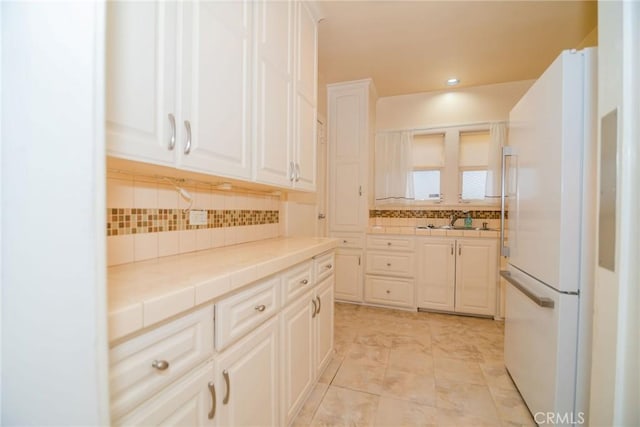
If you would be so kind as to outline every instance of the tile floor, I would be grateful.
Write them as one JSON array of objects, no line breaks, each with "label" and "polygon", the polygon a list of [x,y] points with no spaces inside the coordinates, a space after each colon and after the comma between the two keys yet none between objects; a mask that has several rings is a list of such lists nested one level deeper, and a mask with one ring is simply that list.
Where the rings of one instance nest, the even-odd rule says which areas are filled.
[{"label": "tile floor", "polygon": [[294,422],[294,426],[502,426],[536,426],[532,418],[504,368],[503,361],[503,323],[492,320],[431,313],[416,313],[346,304],[335,303],[335,355]]}]

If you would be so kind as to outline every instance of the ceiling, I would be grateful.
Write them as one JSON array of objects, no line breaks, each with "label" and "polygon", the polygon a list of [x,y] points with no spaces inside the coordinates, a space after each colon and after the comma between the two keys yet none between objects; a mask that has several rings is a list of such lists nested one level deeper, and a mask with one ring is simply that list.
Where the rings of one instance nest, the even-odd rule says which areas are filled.
[{"label": "ceiling", "polygon": [[321,1],[324,18],[319,25],[319,74],[324,84],[372,77],[379,96],[387,96],[445,89],[447,78],[456,77],[461,80],[459,87],[491,84],[538,78],[563,48],[576,48],[597,25],[597,1],[414,1],[397,0],[393,1]]}]

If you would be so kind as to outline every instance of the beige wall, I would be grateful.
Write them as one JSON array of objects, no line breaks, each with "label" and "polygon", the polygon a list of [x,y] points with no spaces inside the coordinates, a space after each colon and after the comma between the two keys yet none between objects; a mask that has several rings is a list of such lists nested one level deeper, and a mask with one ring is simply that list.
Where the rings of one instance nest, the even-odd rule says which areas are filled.
[{"label": "beige wall", "polygon": [[534,80],[521,81],[498,84],[457,89],[447,91],[429,92],[378,98],[377,113],[376,129],[382,130],[424,128],[480,122],[507,120],[510,110],[534,82]]}]

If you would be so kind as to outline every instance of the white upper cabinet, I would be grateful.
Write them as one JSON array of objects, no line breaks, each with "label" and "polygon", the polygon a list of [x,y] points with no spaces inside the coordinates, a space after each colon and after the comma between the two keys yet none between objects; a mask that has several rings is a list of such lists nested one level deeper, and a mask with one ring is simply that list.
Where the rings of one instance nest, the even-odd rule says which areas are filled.
[{"label": "white upper cabinet", "polygon": [[106,45],[106,122],[107,151],[109,155],[150,163],[174,165],[176,156],[176,138],[175,127],[177,112],[176,97],[177,49],[177,8],[175,2],[107,2]]},{"label": "white upper cabinet", "polygon": [[250,179],[251,175],[250,152],[250,88],[252,21],[252,7],[249,1],[218,1],[214,2],[183,2],[182,79],[182,120],[179,124],[185,134],[179,146],[182,153],[181,165],[186,169],[232,177]]},{"label": "white upper cabinet", "polygon": [[256,5],[256,60],[255,97],[256,101],[255,166],[255,181],[304,190],[314,191],[316,186],[316,126],[317,20],[304,3],[289,1],[275,1],[261,0]]},{"label": "white upper cabinet", "polygon": [[109,2],[107,6],[107,146],[109,155],[144,162],[171,166],[207,174],[269,184],[286,188],[314,191],[316,184],[317,19],[307,4],[298,1],[236,0],[226,1]]}]

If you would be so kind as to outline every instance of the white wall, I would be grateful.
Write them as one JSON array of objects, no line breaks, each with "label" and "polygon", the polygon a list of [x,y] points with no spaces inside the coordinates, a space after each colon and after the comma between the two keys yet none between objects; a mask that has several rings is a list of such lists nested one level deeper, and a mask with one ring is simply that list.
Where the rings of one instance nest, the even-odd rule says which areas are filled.
[{"label": "white wall", "polygon": [[535,80],[521,81],[440,91],[385,97],[378,98],[377,109],[376,130],[386,130],[425,128],[481,122],[507,120],[511,109],[530,87]]},{"label": "white wall", "polygon": [[104,2],[57,3],[2,2],[2,70],[1,74],[2,188],[2,421],[2,425],[106,425],[109,421],[108,410],[105,260],[104,75]]},{"label": "white wall", "polygon": [[640,425],[640,367],[640,333],[638,327],[640,323],[640,296],[638,286],[640,279],[639,263],[640,259],[640,226],[637,221],[640,204],[639,138],[638,119],[640,112],[640,5],[636,2],[616,2],[600,1],[598,15],[599,76],[598,120],[614,109],[618,108],[617,196],[616,221],[616,254],[615,273],[596,266],[596,279],[594,295],[594,315],[590,423],[595,426],[622,425]]}]

